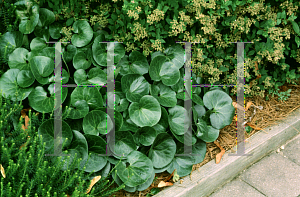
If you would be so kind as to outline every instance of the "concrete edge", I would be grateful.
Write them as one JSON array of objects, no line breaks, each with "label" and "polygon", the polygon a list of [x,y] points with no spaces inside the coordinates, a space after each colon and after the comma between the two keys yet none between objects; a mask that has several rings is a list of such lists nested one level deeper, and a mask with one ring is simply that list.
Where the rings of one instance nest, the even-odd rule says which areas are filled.
[{"label": "concrete edge", "polygon": [[[166,197],[170,196],[175,197],[192,197],[197,196],[202,197],[206,197],[225,184],[237,176],[241,172],[248,167],[265,156],[272,151],[280,147],[280,146],[300,133],[300,109],[297,109],[283,120],[277,122],[279,124],[263,129],[268,132],[260,131],[256,133],[247,140],[250,143],[245,143],[245,154],[254,154],[251,156],[228,156],[228,154],[235,154],[229,150],[222,157],[221,163],[216,164],[214,159],[201,167],[200,168],[200,173],[198,170],[192,171],[191,179],[189,175],[183,178],[183,183],[176,182],[173,186],[166,188],[153,197]],[[236,151],[237,147],[236,146],[232,148]]]}]

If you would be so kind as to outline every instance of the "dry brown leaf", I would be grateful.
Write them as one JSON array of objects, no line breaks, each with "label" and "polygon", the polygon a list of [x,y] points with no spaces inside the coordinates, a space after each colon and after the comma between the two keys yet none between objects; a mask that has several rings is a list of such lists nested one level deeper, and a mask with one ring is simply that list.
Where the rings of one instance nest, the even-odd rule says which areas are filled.
[{"label": "dry brown leaf", "polygon": [[170,182],[166,182],[162,181],[158,184],[158,188],[164,187],[167,186],[171,186],[174,184]]},{"label": "dry brown leaf", "polygon": [[183,182],[182,178],[180,181],[180,184],[184,183]]},{"label": "dry brown leaf", "polygon": [[93,178],[89,187],[86,193],[87,195],[89,193],[95,183],[96,184],[101,178],[100,174],[99,176],[97,176]]},{"label": "dry brown leaf", "polygon": [[0,168],[2,176],[5,178],[6,178],[5,171],[2,165],[3,164],[0,164]]},{"label": "dry brown leaf", "polygon": [[222,149],[224,148],[220,146],[219,142],[215,141],[214,142],[221,150],[221,152],[216,155],[216,164],[220,163],[222,157],[225,153],[225,149]]},{"label": "dry brown leaf", "polygon": [[252,104],[253,104],[250,100],[247,104],[246,108],[245,109],[246,112],[249,108]]}]

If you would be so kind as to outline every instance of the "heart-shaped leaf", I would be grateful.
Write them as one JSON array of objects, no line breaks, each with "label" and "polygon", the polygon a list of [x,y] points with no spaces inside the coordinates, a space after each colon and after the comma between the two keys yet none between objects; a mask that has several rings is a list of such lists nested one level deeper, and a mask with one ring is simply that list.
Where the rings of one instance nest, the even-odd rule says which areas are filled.
[{"label": "heart-shaped leaf", "polygon": [[228,125],[230,125],[232,121],[232,119],[235,113],[235,109],[232,104],[232,99],[224,92],[220,90],[213,90],[206,93],[203,98],[204,105],[210,110],[213,109],[212,113],[210,115],[210,120],[213,127],[217,129],[221,129]]},{"label": "heart-shaped leaf", "polygon": [[180,74],[179,70],[173,62],[170,62],[168,58],[164,56],[157,56],[150,62],[149,74],[152,80],[156,81],[160,81],[161,80],[164,85],[169,86],[175,85],[179,80],[180,78]]},{"label": "heart-shaped leaf", "polygon": [[51,24],[55,21],[55,17],[54,13],[50,10],[45,8],[40,8],[39,11],[39,19],[41,23],[42,26],[47,26]]},{"label": "heart-shaped leaf", "polygon": [[149,94],[149,91],[150,85],[144,77],[140,75],[136,74],[130,74],[126,75],[121,78],[121,82],[122,90],[126,95],[127,100],[131,102],[139,102],[142,97]]},{"label": "heart-shaped leaf", "polygon": [[38,4],[30,0],[23,0],[15,3],[14,5],[17,6],[15,13],[18,19],[22,20],[21,21],[19,25],[19,30],[24,34],[29,34],[33,32],[35,28],[38,23],[39,19],[39,8]]},{"label": "heart-shaped leaf", "polygon": [[31,71],[29,70],[21,70],[18,74],[17,78],[17,82],[20,87],[25,88],[29,87],[30,86],[34,83],[35,79]]},{"label": "heart-shaped leaf", "polygon": [[[39,126],[38,130],[38,134],[39,136],[41,135],[43,139],[43,143],[46,143],[45,148],[46,150],[50,150],[54,145],[54,119],[48,119]],[[65,141],[64,147],[62,148],[67,147],[70,145],[73,138],[73,134],[71,129],[69,125],[64,121],[62,119],[62,127],[61,125],[62,131],[62,145]]]},{"label": "heart-shaped leaf", "polygon": [[31,51],[40,51],[46,47],[47,47],[47,44],[46,44],[44,39],[42,38],[37,37],[35,38],[31,41],[30,46]]},{"label": "heart-shaped leaf", "polygon": [[155,139],[157,134],[156,133],[155,129],[151,127],[145,126],[147,127],[143,127],[139,129],[138,130],[135,134],[135,136],[139,142],[140,143],[145,146],[150,146],[153,142]]},{"label": "heart-shaped leaf", "polygon": [[[127,158],[127,155],[131,152],[137,150],[138,147],[136,146],[133,135],[128,131],[120,131],[116,132],[115,140],[114,154],[117,154],[113,156],[117,158],[121,158],[120,155],[123,156],[125,157],[123,158]],[[109,145],[111,145],[110,143]]]},{"label": "heart-shaped leaf", "polygon": [[159,83],[157,85],[153,85],[152,83],[150,90],[150,94],[157,99],[162,106],[167,107],[174,107],[177,103],[176,94],[170,87],[163,85],[165,84]]},{"label": "heart-shaped leaf", "polygon": [[176,144],[170,135],[166,133],[159,133],[150,148],[148,157],[150,158],[153,164],[153,167],[158,168],[162,168],[172,162],[173,159],[176,151]]},{"label": "heart-shaped leaf", "polygon": [[[138,151],[132,151],[127,157],[127,162],[122,162],[116,167],[118,176],[126,185],[130,187],[134,187],[144,183],[146,182],[148,178],[150,178],[154,170],[153,165],[150,159],[145,155]],[[125,164],[129,164],[128,166]]]},{"label": "heart-shaped leaf", "polygon": [[89,106],[90,109],[94,109],[100,106],[102,106],[103,101],[102,97],[100,93],[96,87],[76,87],[71,94],[71,102],[73,105],[76,101],[81,100],[85,100]]},{"label": "heart-shaped leaf", "polygon": [[85,20],[77,20],[73,25],[73,30],[75,34],[72,36],[71,41],[74,46],[79,47],[83,47],[85,46],[92,40],[93,36],[93,30],[90,26],[88,22]]},{"label": "heart-shaped leaf", "polygon": [[7,32],[3,34],[0,38],[0,51],[1,57],[4,57],[5,52],[6,54],[6,58],[8,59],[9,54],[17,48],[22,46],[23,40],[23,34],[19,31],[15,31],[13,32]]},{"label": "heart-shaped leaf", "polygon": [[187,125],[187,129],[191,123],[191,122],[189,119],[187,120],[184,118],[189,116],[188,115],[187,111],[184,107],[176,105],[175,107],[169,108],[169,113],[168,120],[170,127],[175,134],[179,135],[183,135],[187,130],[185,129],[185,125]]},{"label": "heart-shaped leaf", "polygon": [[75,119],[79,119],[85,117],[89,112],[89,107],[86,101],[84,100],[80,100],[76,101],[73,105],[73,106],[70,107],[71,110],[68,116],[68,118]]},{"label": "heart-shaped leaf", "polygon": [[[42,113],[48,113],[53,111],[54,109],[55,100],[54,95],[54,83],[53,83],[48,86],[48,91],[46,92],[43,87],[39,86],[38,86],[32,91],[28,97],[29,103],[30,106],[35,110]],[[67,97],[68,89],[67,87],[61,87],[62,91],[62,98],[61,103],[63,103]]]},{"label": "heart-shaped leaf", "polygon": [[120,73],[121,75],[132,74],[136,74],[143,75],[147,73],[148,73],[149,65],[149,64],[146,57],[141,53],[137,51],[132,51],[129,56],[129,58],[126,54],[120,61],[117,67],[121,67]]},{"label": "heart-shaped leaf", "polygon": [[[31,92],[33,91],[33,87],[26,88],[22,88],[18,85],[17,80],[18,75],[20,71],[19,69],[10,69],[7,71],[1,76],[0,81],[0,92],[2,88],[2,96],[6,98],[12,97],[10,99],[14,101],[20,101],[26,99]],[[17,98],[15,97],[15,93],[19,93],[18,94]],[[24,96],[22,95],[25,94]],[[5,93],[5,97],[4,95]]]},{"label": "heart-shaped leaf", "polygon": [[14,68],[21,70],[30,70],[29,59],[30,52],[27,49],[23,48],[17,48],[10,54],[8,64],[11,69],[15,69]]},{"label": "heart-shaped leaf", "polygon": [[106,134],[110,132],[113,126],[113,124],[111,118],[104,112],[100,110],[94,110],[90,112],[83,118],[83,130],[85,134],[89,134],[98,136],[100,132],[100,134]]},{"label": "heart-shaped leaf", "polygon": [[153,126],[159,122],[161,115],[161,110],[159,102],[153,97],[149,95],[146,95],[141,98],[139,103],[137,103],[133,102],[129,107],[129,115],[131,120],[137,125],[141,127],[149,126]]},{"label": "heart-shaped leaf", "polygon": [[73,65],[75,69],[84,69],[84,70],[89,68],[91,65],[91,60],[89,60],[86,53],[82,52],[77,52],[73,58]]}]

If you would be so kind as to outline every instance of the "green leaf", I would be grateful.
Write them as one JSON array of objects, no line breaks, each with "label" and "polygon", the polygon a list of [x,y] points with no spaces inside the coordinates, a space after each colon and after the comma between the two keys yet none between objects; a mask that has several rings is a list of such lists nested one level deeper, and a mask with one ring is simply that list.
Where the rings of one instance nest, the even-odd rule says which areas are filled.
[{"label": "green leaf", "polygon": [[70,107],[71,110],[68,116],[68,118],[73,119],[79,119],[85,117],[89,112],[89,107],[86,101],[84,100],[81,100],[77,101],[71,106]]},{"label": "green leaf", "polygon": [[141,144],[145,146],[151,146],[155,139],[157,134],[156,135],[156,130],[154,128],[147,126],[145,127],[139,128],[137,132],[136,131],[135,136],[139,142]]},{"label": "green leaf", "polygon": [[83,118],[83,130],[85,134],[97,135],[102,134],[106,134],[110,132],[113,126],[113,124],[111,118],[104,112],[100,110],[94,110],[90,112]]},{"label": "green leaf", "polygon": [[137,51],[133,51],[128,55],[130,56],[125,55],[119,62],[117,66],[117,67],[121,67],[120,73],[121,75],[132,74],[138,74],[143,75],[147,73],[148,73],[149,65],[149,64],[146,57],[141,53]]},{"label": "green leaf", "polygon": [[30,63],[29,59],[31,56],[31,54],[27,49],[23,48],[17,48],[10,54],[8,64],[11,69],[15,69],[24,70],[30,70],[30,66],[29,63]]},{"label": "green leaf", "polygon": [[[48,86],[49,97],[48,98],[47,93],[42,86],[38,86],[32,91],[28,97],[29,103],[30,106],[35,110],[41,113],[45,112],[46,113],[52,112],[54,109],[54,101],[55,103],[54,96],[54,83],[53,83]],[[62,98],[61,103],[63,103],[67,97],[68,89],[67,87],[61,87],[62,91]]]},{"label": "green leaf", "polygon": [[163,85],[165,84],[160,83],[156,85],[151,84],[150,93],[153,97],[157,99],[160,104],[165,107],[174,107],[177,103],[176,95],[175,91],[173,91],[170,87]]},{"label": "green leaf", "polygon": [[8,55],[17,48],[22,46],[23,36],[23,34],[22,33],[18,31],[13,31],[15,32],[7,32],[3,34],[0,38],[0,51],[1,57],[5,57],[4,56],[6,50],[6,55],[8,59]]},{"label": "green leaf", "polygon": [[174,133],[178,135],[182,135],[186,132],[185,127],[186,124],[189,128],[189,124],[191,124],[191,122],[190,120],[186,120],[185,117],[188,117],[188,114],[185,108],[181,106],[177,105],[176,106],[168,109],[169,111],[168,121],[170,126],[170,127]]},{"label": "green leaf", "polygon": [[107,162],[107,156],[100,156],[97,154],[106,154],[106,144],[107,144],[105,140],[99,136],[92,135],[88,134],[84,134],[84,136],[87,142],[88,146],[88,151],[89,155],[91,152],[91,157],[86,167],[85,172],[92,172],[94,169],[94,172],[96,172],[103,169],[105,166]]},{"label": "green leaf", "polygon": [[97,64],[98,64],[102,66],[107,67],[107,51],[111,50],[109,49],[111,48],[107,48],[107,45],[111,47],[115,46],[114,47],[114,54],[109,54],[109,59],[110,59],[114,58],[114,62],[116,65],[125,54],[125,50],[124,46],[120,43],[115,43],[117,44],[112,45],[105,43],[98,43],[106,41],[105,36],[104,34],[100,34],[100,35],[96,37],[92,46],[92,51],[93,57]]},{"label": "green leaf", "polygon": [[[22,88],[18,85],[17,80],[18,75],[20,71],[19,69],[10,69],[7,71],[1,76],[0,81],[0,91],[2,88],[2,96],[6,98],[7,98],[10,96],[11,96],[11,100],[16,101],[20,101],[26,99],[33,89],[33,87],[26,88]],[[18,93],[17,99],[16,100],[15,94],[16,93]],[[22,100],[23,93],[25,95]],[[5,97],[4,95],[5,93]]]},{"label": "green leaf", "polygon": [[[39,126],[38,131],[38,135],[43,137],[43,143],[47,144],[45,145],[45,149],[47,150],[50,150],[54,145],[54,119],[48,119]],[[61,129],[62,133],[62,145],[65,141],[64,147],[63,145],[62,148],[67,147],[70,145],[73,138],[73,134],[71,129],[69,125],[64,121],[62,119],[62,127],[61,125],[62,131]],[[57,138],[58,140],[58,135]]]},{"label": "green leaf", "polygon": [[130,131],[117,131],[116,134],[115,139],[116,139],[115,143],[114,152],[115,155],[113,156],[119,159],[122,157],[118,155],[123,155],[126,159],[128,155],[128,154],[132,152],[133,151],[137,150],[137,147],[135,143],[134,138]]},{"label": "green leaf", "polygon": [[62,25],[59,23],[57,22],[55,22],[49,25],[49,32],[50,36],[54,39],[59,39],[61,37],[61,33]]},{"label": "green leaf", "polygon": [[69,18],[66,22],[66,26],[71,26],[74,21],[74,18]]},{"label": "green leaf", "polygon": [[153,164],[153,167],[156,168],[162,168],[166,166],[170,163],[171,163],[173,159],[176,152],[176,144],[175,142],[169,134],[165,133],[162,133],[158,134],[150,148],[148,157],[149,157]]},{"label": "green leaf", "polygon": [[54,68],[54,63],[53,59],[49,58],[50,57],[40,56],[36,56],[32,58],[30,62],[31,70],[36,79],[42,84],[44,83],[39,81],[39,77],[48,77],[52,72],[53,74]]},{"label": "green leaf", "polygon": [[[130,187],[134,187],[140,185],[144,183],[152,176],[154,169],[153,170],[153,165],[151,161],[147,156],[142,153],[138,151],[133,151],[127,156],[127,160],[126,163],[122,162],[116,167],[117,173],[119,177],[126,185]],[[128,166],[125,164],[129,164]]]},{"label": "green leaf", "polygon": [[25,88],[29,87],[30,86],[34,83],[35,79],[31,71],[29,70],[21,70],[18,74],[17,78],[17,82],[20,87]]},{"label": "green leaf", "polygon": [[29,0],[22,0],[24,1],[19,1],[14,4],[16,7],[15,13],[18,19],[22,20],[21,21],[19,25],[19,31],[23,33],[24,34],[29,34],[33,32],[35,28],[38,23],[39,19],[39,7],[36,3]]},{"label": "green leaf", "polygon": [[72,36],[71,41],[74,46],[79,47],[83,47],[85,46],[92,40],[93,36],[93,30],[90,26],[88,22],[85,20],[77,20],[73,25],[73,30],[75,34]]},{"label": "green leaf", "polygon": [[204,95],[203,100],[205,107],[209,109],[209,110],[213,109],[214,112],[210,114],[210,120],[213,127],[217,129],[221,129],[228,125],[230,125],[232,121],[232,119],[235,113],[235,109],[232,104],[232,99],[224,92],[220,90],[211,90],[213,91],[209,91]]},{"label": "green leaf", "polygon": [[122,90],[126,95],[127,100],[131,102],[139,102],[142,97],[149,94],[149,87],[150,85],[144,77],[138,74],[130,74],[123,76],[121,79],[121,84]]},{"label": "green leaf", "polygon": [[135,102],[131,103],[128,110],[129,112],[130,119],[137,125],[141,127],[149,126],[153,126],[159,122],[161,115],[161,110],[159,102],[152,96],[148,95],[144,95],[140,100],[139,103]]},{"label": "green leaf", "polygon": [[300,40],[298,36],[295,36],[295,41],[297,45],[298,49],[299,48],[300,42]]},{"label": "green leaf", "polygon": [[[55,21],[55,17],[54,13],[50,10],[45,8],[40,8],[39,11],[39,19],[43,27],[44,26],[48,26],[54,22]],[[68,24],[67,26],[69,26]]]},{"label": "green leaf", "polygon": [[300,37],[300,32],[298,24],[294,21],[291,21],[293,28],[297,35],[298,34]]},{"label": "green leaf", "polygon": [[152,80],[156,81],[160,81],[161,80],[164,85],[170,86],[174,85],[178,82],[180,78],[180,74],[179,70],[174,63],[170,62],[168,58],[166,56],[162,56],[160,55],[158,56],[157,56],[151,61],[149,70],[149,74]]},{"label": "green leaf", "polygon": [[88,57],[86,53],[82,52],[77,52],[73,58],[73,65],[75,69],[82,69],[86,70],[87,69],[91,66],[92,62],[91,61]]},{"label": "green leaf", "polygon": [[71,94],[71,102],[73,105],[76,101],[81,100],[85,100],[88,104],[90,109],[94,109],[100,106],[102,106],[103,101],[102,97],[100,93],[96,87],[76,87]]}]

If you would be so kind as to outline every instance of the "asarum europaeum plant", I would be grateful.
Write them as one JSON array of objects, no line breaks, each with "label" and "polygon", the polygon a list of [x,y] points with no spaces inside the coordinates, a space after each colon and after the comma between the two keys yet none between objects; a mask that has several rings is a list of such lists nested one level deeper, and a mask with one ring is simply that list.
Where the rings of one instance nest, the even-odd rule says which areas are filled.
[{"label": "asarum europaeum plant", "polygon": [[[115,180],[119,185],[126,183],[126,190],[131,192],[145,190],[153,181],[155,174],[167,170],[170,174],[176,168],[179,176],[187,176],[192,170],[192,166],[203,161],[206,151],[206,142],[212,142],[217,139],[220,129],[230,124],[235,113],[231,98],[220,88],[212,88],[204,93],[200,87],[193,88],[192,95],[192,107],[193,115],[192,122],[184,121],[188,113],[184,107],[184,74],[185,52],[181,45],[174,45],[170,47],[163,53],[159,51],[152,54],[150,64],[140,52],[132,51],[128,57],[122,44],[116,44],[114,60],[117,64],[116,68],[117,72],[115,82],[115,117],[110,117],[106,112],[106,103],[107,93],[105,87],[84,87],[68,88],[62,87],[62,102],[64,107],[62,125],[63,152],[71,154],[72,159],[76,152],[82,160],[81,170],[90,153],[92,155],[86,167],[85,172],[97,172],[108,166],[115,165],[120,158],[116,155],[124,155],[122,162],[117,168],[117,176]],[[15,92],[19,95],[25,94],[30,106],[36,111],[47,113],[53,112],[54,104],[54,48],[46,45],[42,38],[35,38],[30,42],[31,52],[21,47],[15,49],[11,52],[9,64],[10,68],[0,79],[0,88],[4,92],[3,96],[16,100],[22,100],[19,96],[15,97]],[[69,44],[64,51],[63,58],[73,62],[74,71],[74,82],[80,84],[105,84],[107,80],[106,72],[107,60],[106,44],[98,43],[105,40],[105,35],[101,34],[96,36],[93,42],[81,40],[78,36],[78,43],[83,43],[80,48]],[[50,151],[54,147],[54,119],[49,119],[41,124],[37,133],[42,136],[46,143],[45,149]],[[186,125],[192,124],[193,131],[192,138],[192,153],[202,156],[174,156],[183,153],[184,134]],[[106,135],[113,127],[112,118],[115,120],[115,139],[114,156],[100,156],[97,154],[106,154]],[[4,34],[5,38],[14,40],[23,35],[19,32]],[[63,84],[67,83],[70,78],[68,72],[63,69]],[[63,157],[64,162],[63,169],[67,169],[71,162]],[[193,83],[196,84],[201,79],[193,74]]]},{"label": "asarum europaeum plant", "polygon": [[[106,87],[80,87],[72,88],[62,87],[62,101],[63,109],[62,132],[63,152],[71,155],[69,162],[64,156],[62,170],[68,169],[74,159],[75,153],[82,159],[78,169],[82,170],[90,153],[91,157],[84,171],[88,173],[93,171],[97,173],[105,168],[109,170],[121,159],[121,163],[116,167],[117,175],[114,179],[119,185],[125,183],[125,190],[130,192],[146,190],[153,181],[155,174],[166,170],[171,174],[175,168],[180,177],[188,175],[192,170],[193,165],[203,161],[206,151],[206,142],[213,142],[218,138],[219,130],[230,124],[235,113],[231,98],[222,88],[214,87],[209,89],[197,87],[192,89],[192,121],[186,121],[185,117],[189,114],[184,107],[184,75],[185,51],[180,44],[171,45],[164,52],[158,51],[151,54],[151,62],[139,51],[132,51],[129,55],[125,55],[125,48],[123,44],[117,42],[114,47],[114,62],[116,66],[115,77],[115,112],[114,117],[110,117],[106,112],[106,105],[107,92]],[[26,100],[33,110],[43,113],[53,113],[54,105],[54,68],[55,48],[46,42],[53,39],[57,41],[60,37],[60,28],[52,25],[55,20],[54,14],[49,10],[38,7],[26,0],[18,2],[29,9],[18,12],[22,19],[19,27],[19,31],[7,32],[0,39],[0,49],[1,55],[7,53],[9,69],[0,77],[0,89],[3,97],[16,101]],[[62,45],[62,84],[107,84],[107,43],[98,43],[107,41],[108,33],[102,30],[94,32],[87,21],[79,20],[73,23],[74,34],[71,39],[71,44]],[[46,141],[45,150],[52,151],[54,144],[54,119],[51,118],[41,124],[37,132]],[[174,155],[183,153],[185,125],[192,125],[192,153],[202,156],[178,156]],[[113,118],[115,121],[115,144],[113,156],[100,156],[97,154],[106,154],[106,134],[113,129]],[[203,78],[193,75],[193,84],[201,84]],[[32,32],[36,35],[33,39],[26,35]]]}]

